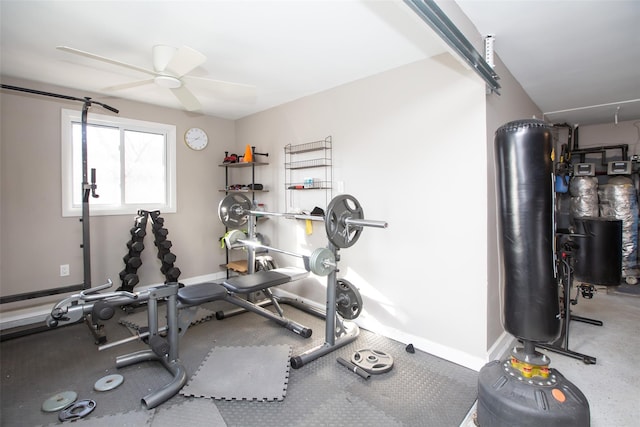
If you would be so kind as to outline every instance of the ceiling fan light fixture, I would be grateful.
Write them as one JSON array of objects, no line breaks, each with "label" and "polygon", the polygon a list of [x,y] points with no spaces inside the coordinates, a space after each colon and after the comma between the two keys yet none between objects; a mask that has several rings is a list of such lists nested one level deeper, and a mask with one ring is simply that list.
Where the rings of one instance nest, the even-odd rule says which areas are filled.
[{"label": "ceiling fan light fixture", "polygon": [[170,89],[174,89],[178,88],[182,86],[182,82],[178,78],[171,76],[163,75],[159,75],[154,78],[154,82],[159,86]]}]

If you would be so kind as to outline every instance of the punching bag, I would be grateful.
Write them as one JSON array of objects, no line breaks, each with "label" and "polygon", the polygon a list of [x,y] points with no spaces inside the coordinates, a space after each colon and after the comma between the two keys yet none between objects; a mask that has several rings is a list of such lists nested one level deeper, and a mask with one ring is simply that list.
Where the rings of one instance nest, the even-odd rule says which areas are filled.
[{"label": "punching bag", "polygon": [[504,326],[507,332],[522,340],[537,342],[552,342],[560,335],[561,321],[559,313],[558,286],[555,275],[554,256],[554,224],[552,140],[551,127],[542,121],[531,119],[510,122],[500,127],[495,134],[495,147],[497,171],[499,214],[501,224],[504,267],[505,271],[504,290]]}]

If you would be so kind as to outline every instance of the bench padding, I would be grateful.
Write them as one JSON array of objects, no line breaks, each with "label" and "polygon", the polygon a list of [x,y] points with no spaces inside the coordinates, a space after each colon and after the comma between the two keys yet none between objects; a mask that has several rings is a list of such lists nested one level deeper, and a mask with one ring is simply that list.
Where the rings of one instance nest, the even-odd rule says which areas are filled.
[{"label": "bench padding", "polygon": [[207,282],[194,285],[186,286],[178,290],[178,298],[181,303],[189,305],[199,305],[207,302],[224,299],[228,294],[227,290],[219,283],[211,282]]},{"label": "bench padding", "polygon": [[228,291],[235,293],[249,293],[258,291],[292,281],[292,276],[280,273],[274,270],[262,270],[250,275],[238,276],[229,278],[223,281],[222,284]]}]

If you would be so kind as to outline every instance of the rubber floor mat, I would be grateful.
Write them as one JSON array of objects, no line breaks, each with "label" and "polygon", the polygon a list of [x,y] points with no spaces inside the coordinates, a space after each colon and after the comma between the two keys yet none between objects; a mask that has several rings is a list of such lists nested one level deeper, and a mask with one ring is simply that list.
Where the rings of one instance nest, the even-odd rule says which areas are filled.
[{"label": "rubber floor mat", "polygon": [[111,415],[107,415],[99,417],[87,418],[81,418],[74,421],[59,423],[48,424],[47,427],[51,427],[64,425],[68,425],[88,427],[103,427],[107,426],[130,427],[152,426],[151,422],[154,411],[131,411],[124,413],[118,413]]},{"label": "rubber floor mat", "polygon": [[161,407],[157,408],[151,422],[150,427],[175,427],[179,426],[198,427],[226,427],[227,425],[224,420],[213,401],[206,399],[190,399],[183,403],[166,408]]},{"label": "rubber floor mat", "polygon": [[288,381],[292,348],[288,345],[269,345],[265,346],[237,347],[214,347],[210,352],[197,371],[180,393],[185,396],[203,397],[224,400],[282,401],[285,397]]},{"label": "rubber floor mat", "polygon": [[[121,317],[119,323],[131,329],[138,330],[143,327],[146,327],[148,323],[148,316],[146,309]],[[196,313],[190,324],[193,325],[209,320],[215,316],[214,312],[205,308],[197,307]],[[166,304],[158,305],[158,327],[166,326]]]}]

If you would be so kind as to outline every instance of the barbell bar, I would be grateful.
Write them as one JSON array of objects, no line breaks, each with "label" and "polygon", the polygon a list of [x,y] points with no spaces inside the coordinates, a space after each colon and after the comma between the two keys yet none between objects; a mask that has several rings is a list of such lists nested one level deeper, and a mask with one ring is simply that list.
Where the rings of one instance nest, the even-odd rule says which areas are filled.
[{"label": "barbell bar", "polygon": [[231,247],[239,243],[246,246],[250,246],[258,248],[262,248],[295,257],[302,258],[305,266],[305,269],[319,276],[327,276],[338,267],[333,252],[326,248],[318,248],[314,250],[310,256],[305,255],[269,246],[256,241],[238,238],[239,234],[232,234],[229,243]]},{"label": "barbell bar", "polygon": [[261,216],[274,216],[299,219],[306,219],[316,221],[324,221],[328,238],[330,242],[339,248],[347,248],[353,245],[359,238],[364,227],[387,228],[388,223],[384,221],[371,220],[365,219],[362,207],[355,197],[347,194],[338,195],[332,199],[328,206],[325,217],[320,216],[269,212],[252,210],[252,203],[250,199],[241,193],[230,193],[220,202],[218,212],[220,220],[228,228],[240,228],[248,222],[248,215]]}]

